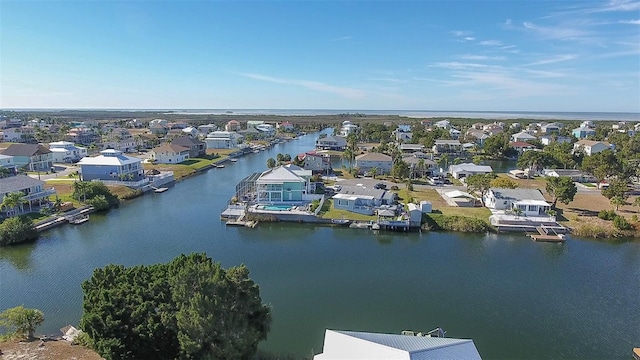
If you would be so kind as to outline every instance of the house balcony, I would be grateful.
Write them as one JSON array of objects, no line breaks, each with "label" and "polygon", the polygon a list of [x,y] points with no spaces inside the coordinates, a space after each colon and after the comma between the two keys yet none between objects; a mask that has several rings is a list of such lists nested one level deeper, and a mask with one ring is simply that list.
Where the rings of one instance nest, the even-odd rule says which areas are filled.
[{"label": "house balcony", "polygon": [[48,197],[48,196],[55,195],[56,193],[55,189],[51,188],[53,189],[46,189],[40,192],[32,193],[28,195],[25,195],[24,198],[25,200],[30,202],[36,200]]}]

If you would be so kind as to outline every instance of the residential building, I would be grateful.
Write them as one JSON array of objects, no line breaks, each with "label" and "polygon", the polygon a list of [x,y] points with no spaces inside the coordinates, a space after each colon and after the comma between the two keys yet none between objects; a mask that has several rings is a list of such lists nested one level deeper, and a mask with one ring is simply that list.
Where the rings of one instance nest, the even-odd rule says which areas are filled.
[{"label": "residential building", "polygon": [[236,120],[231,120],[225,124],[225,131],[230,132],[236,131],[236,132],[241,130],[241,123]]},{"label": "residential building", "polygon": [[261,132],[266,136],[272,136],[274,135],[276,130],[274,126],[273,125],[264,123],[265,124],[260,124],[255,126],[255,129],[259,130]]},{"label": "residential building", "polygon": [[584,152],[587,156],[591,156],[593,154],[609,149],[613,149],[613,145],[612,145],[607,142],[602,141],[584,140],[578,140],[574,145],[574,151],[580,151]]},{"label": "residential building", "polygon": [[68,163],[77,162],[88,154],[87,148],[78,146],[71,142],[63,141],[49,143],[49,149],[52,153],[53,159],[51,160],[55,163]]},{"label": "residential building", "polygon": [[101,155],[94,157],[85,157],[79,161],[80,171],[82,180],[87,181],[97,180],[114,181],[138,181],[144,179],[144,170],[141,163],[143,161],[139,158],[125,155],[120,150],[108,149],[100,152]]},{"label": "residential building", "polygon": [[239,136],[236,132],[224,131],[216,131],[209,133],[205,139],[206,147],[208,149],[227,149],[236,148],[238,144],[238,140]]},{"label": "residential building", "polygon": [[[34,208],[50,202],[48,197],[56,194],[55,189],[45,189],[45,182],[25,175],[16,175],[3,178],[0,179],[0,204],[6,195],[15,192],[20,192],[24,194],[24,200],[27,202],[21,206],[20,212],[25,211],[25,206],[28,207],[29,212],[34,211]],[[11,211],[11,209],[2,209],[3,212]]]},{"label": "residential building", "polygon": [[561,143],[559,144],[565,143],[569,143],[572,141],[571,138],[564,136],[556,136],[544,135],[540,137],[540,139],[541,143],[546,146],[547,145],[549,145],[554,142]]},{"label": "residential building", "polygon": [[571,178],[574,182],[585,183],[593,183],[598,181],[593,175],[586,173],[581,170],[575,169],[543,169],[543,176],[548,177],[554,177],[567,176]]},{"label": "residential building", "polygon": [[453,128],[450,128],[449,131],[451,138],[456,140],[460,137],[461,131],[457,129]]},{"label": "residential building", "polygon": [[68,141],[78,144],[85,145],[89,145],[97,142],[100,140],[100,136],[91,128],[84,126],[80,126],[78,127],[72,128],[67,132],[66,136]]},{"label": "residential building", "polygon": [[412,137],[413,134],[410,132],[396,131],[394,132],[395,138],[395,140],[398,142],[404,142],[411,141]]},{"label": "residential building", "polygon": [[548,124],[541,124],[540,129],[540,133],[545,134],[559,133],[563,126],[561,124],[555,123],[550,123]]},{"label": "residential building", "polygon": [[485,140],[490,136],[487,134],[482,130],[474,129],[475,128],[471,128],[465,133],[465,138],[470,141],[473,140],[475,144],[482,146],[483,145]]},{"label": "residential building", "polygon": [[185,147],[176,145],[172,143],[162,143],[160,146],[153,148],[150,152],[151,159],[155,161],[160,164],[177,164],[189,159],[189,149]]},{"label": "residential building", "polygon": [[521,131],[521,132],[514,134],[510,137],[513,142],[529,142],[538,138],[530,134],[526,131]]},{"label": "residential building", "polygon": [[451,165],[449,168],[449,173],[456,179],[460,179],[471,175],[480,174],[485,174],[492,173],[493,171],[492,167],[487,165],[478,165],[471,163],[461,163],[463,164]]},{"label": "residential building", "polygon": [[[422,156],[414,156],[419,153],[413,153],[415,154],[410,154],[403,157],[402,160],[409,165],[410,170],[413,177],[422,176],[432,176],[437,170],[437,165],[434,161]],[[421,153],[419,154],[426,155]]]},{"label": "residential building", "polygon": [[105,149],[113,149],[128,153],[137,151],[138,146],[142,146],[142,140],[136,140],[130,133],[128,129],[124,128],[113,128],[103,137],[102,148]]},{"label": "residential building", "polygon": [[3,136],[4,142],[25,143],[30,139],[29,134],[31,134],[31,139],[33,135],[33,132],[29,132],[27,127],[16,127],[12,128],[7,128],[3,130]]},{"label": "residential building", "polygon": [[551,207],[546,201],[539,189],[517,189],[491,188],[484,196],[483,201],[486,207],[493,210],[502,210],[517,211],[524,216],[548,216],[547,212]]},{"label": "residential building", "polygon": [[328,154],[323,154],[312,151],[297,155],[298,159],[303,162],[303,169],[312,171],[312,173],[317,173],[326,174],[331,172],[332,168],[330,158]]},{"label": "residential building", "polygon": [[285,121],[276,125],[277,129],[279,129],[285,132],[290,132],[294,130],[295,129],[293,124],[292,123],[288,121]]},{"label": "residential building", "polygon": [[193,158],[200,157],[206,155],[207,143],[196,138],[193,138],[189,136],[179,136],[181,137],[174,138],[171,142],[171,144],[187,148],[189,151],[189,158]]},{"label": "residential building", "polygon": [[260,139],[264,138],[266,134],[255,127],[249,127],[248,125],[247,129],[238,131],[237,133],[241,135],[245,138],[250,140],[253,139]]},{"label": "residential building", "polygon": [[368,153],[362,154],[355,157],[355,167],[359,169],[361,174],[368,172],[375,167],[377,170],[377,174],[389,174],[391,170],[393,164],[392,157],[388,155],[381,153],[370,152]]},{"label": "residential building", "polygon": [[206,125],[202,125],[198,126],[198,132],[204,136],[205,136],[210,133],[217,130],[219,128],[214,124],[204,124]]},{"label": "residential building", "polygon": [[448,130],[451,126],[451,124],[449,120],[442,120],[435,123],[435,125],[436,127]]},{"label": "residential building", "polygon": [[411,125],[407,124],[399,124],[397,128],[397,131],[402,132],[409,133],[413,130],[411,130]]},{"label": "residential building", "polygon": [[582,126],[572,130],[572,134],[575,138],[580,139],[584,139],[590,136],[595,136],[596,133],[594,129],[588,127]]},{"label": "residential building", "polygon": [[346,138],[349,135],[356,132],[358,130],[358,126],[347,120],[342,123],[342,126],[339,132],[339,135]]},{"label": "residential building", "polygon": [[53,165],[53,156],[52,152],[43,146],[38,144],[13,144],[0,152],[5,155],[13,156],[14,165],[18,168],[24,168],[29,171],[49,171]]},{"label": "residential building", "polygon": [[432,151],[437,154],[441,154],[458,153],[462,150],[462,146],[459,140],[447,140],[439,139],[435,141]]},{"label": "residential building", "polygon": [[149,128],[152,134],[160,136],[163,136],[167,134],[169,130],[170,129],[167,120],[157,119],[156,120],[152,120],[149,124]]},{"label": "residential building", "polygon": [[482,129],[484,132],[490,136],[495,134],[502,133],[504,130],[504,126],[496,123],[492,123],[494,124],[488,124],[483,126]]},{"label": "residential building", "polygon": [[355,186],[345,185],[340,188],[339,193],[332,197],[334,206],[336,209],[340,209],[366,215],[372,215],[375,213],[376,209],[383,205],[392,205],[395,201],[395,195],[393,192],[382,189],[371,188],[360,186]]},{"label": "residential building", "polygon": [[424,145],[420,144],[405,143],[401,143],[399,147],[402,153],[407,153],[422,152],[424,149]]},{"label": "residential building", "polygon": [[17,168],[14,162],[14,157],[8,155],[0,154],[0,168],[4,168],[4,169],[8,170],[9,174],[14,174],[17,172]]},{"label": "residential building", "polygon": [[265,124],[265,121],[259,120],[250,120],[248,121],[247,122],[247,128],[255,128],[259,125],[261,125]]},{"label": "residential building", "polygon": [[519,155],[521,155],[524,151],[528,150],[532,150],[536,147],[526,142],[522,142],[518,141],[519,142],[511,142],[509,145],[514,148]]},{"label": "residential building", "polygon": [[182,134],[182,135],[186,135],[190,137],[195,138],[199,135],[199,132],[197,128],[192,126],[189,126],[181,130]]},{"label": "residential building", "polygon": [[310,193],[311,184],[310,181],[312,174],[311,170],[306,170],[294,165],[289,165],[285,166],[280,166],[263,172],[255,182],[258,203],[265,204],[271,203],[303,201],[306,194]]},{"label": "residential building", "polygon": [[325,333],[323,352],[314,356],[313,360],[342,360],[346,359],[355,360],[386,360],[390,359],[407,360],[450,359],[482,360],[473,340],[467,339],[460,339],[441,337],[402,335],[333,330],[327,329]]},{"label": "residential building", "polygon": [[346,139],[344,137],[336,136],[328,136],[320,138],[316,141],[316,148],[318,149],[342,151],[346,149],[347,143]]}]

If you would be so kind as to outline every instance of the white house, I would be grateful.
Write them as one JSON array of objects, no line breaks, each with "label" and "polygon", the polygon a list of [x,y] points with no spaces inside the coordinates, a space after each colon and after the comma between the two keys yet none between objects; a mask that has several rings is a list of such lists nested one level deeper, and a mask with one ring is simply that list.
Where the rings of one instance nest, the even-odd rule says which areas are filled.
[{"label": "white house", "polygon": [[[30,211],[32,211],[34,206],[41,206],[41,205],[49,202],[49,196],[57,194],[56,193],[55,189],[45,189],[45,182],[25,175],[17,175],[13,176],[10,176],[0,179],[0,203],[3,201],[4,197],[10,193],[17,192],[21,192],[24,196],[23,198],[27,203],[20,205],[19,213],[25,210],[24,205],[28,206]],[[2,211],[12,211],[12,209],[2,209]]]},{"label": "white house", "polygon": [[402,360],[454,359],[481,360],[480,356],[472,339],[460,339],[440,337],[416,336],[333,330],[327,329],[325,333],[323,352],[314,356],[313,360],[343,360],[347,359],[354,360],[358,359],[367,360],[387,360],[391,359]]},{"label": "white house", "polygon": [[492,173],[493,171],[492,167],[487,165],[478,165],[471,163],[461,163],[463,164],[452,165],[449,167],[449,171],[454,178],[459,179],[472,175],[479,174],[485,174]]},{"label": "white house", "polygon": [[88,155],[87,148],[78,146],[71,142],[63,141],[49,143],[49,149],[52,153],[54,163],[65,163],[76,162]]},{"label": "white house", "polygon": [[513,142],[528,142],[536,139],[536,137],[530,134],[525,131],[521,131],[521,132],[514,134],[511,138]]},{"label": "white house", "polygon": [[355,164],[356,168],[359,168],[361,173],[365,173],[369,171],[374,168],[376,168],[378,174],[389,174],[391,170],[393,164],[392,157],[388,155],[381,153],[375,153],[371,152],[369,153],[363,154],[356,156],[355,160]]},{"label": "white house", "polygon": [[342,123],[342,126],[339,132],[339,136],[346,137],[351,134],[356,132],[358,130],[358,126],[347,120]]},{"label": "white house", "polygon": [[461,151],[462,145],[459,140],[450,140],[436,139],[432,149],[432,151],[437,154],[446,153],[456,153]]},{"label": "white house", "polygon": [[238,135],[236,132],[224,131],[214,131],[209,133],[205,139],[207,149],[229,149],[237,147],[238,143]]},{"label": "white house", "polygon": [[164,143],[159,146],[154,148],[150,151],[151,159],[155,161],[160,164],[177,164],[189,159],[189,148],[184,147],[176,145],[169,143]]},{"label": "white house", "polygon": [[310,179],[312,175],[311,170],[306,170],[294,165],[286,165],[267,170],[261,174],[255,183],[258,202],[265,204],[281,202],[290,202],[306,200],[306,194],[310,194],[311,188]]},{"label": "white house", "polygon": [[591,156],[591,155],[608,149],[612,149],[613,147],[612,145],[606,142],[601,141],[585,140],[578,140],[574,145],[574,152],[579,150],[583,151],[586,155]]},{"label": "white house", "polygon": [[549,135],[545,135],[540,137],[540,140],[543,145],[549,145],[554,142],[561,143],[559,144],[565,143],[569,143],[571,142],[571,138],[564,136],[558,136],[554,137]]},{"label": "white house", "polygon": [[546,212],[551,208],[549,202],[548,204],[539,189],[517,189],[491,188],[484,196],[483,200],[486,207],[493,210],[513,210],[517,209],[525,216],[548,216]]},{"label": "white house", "polygon": [[319,153],[312,151],[297,155],[298,159],[304,162],[303,168],[306,170],[310,170],[314,173],[327,173],[331,171],[331,165],[330,158],[328,154]]},{"label": "white house", "polygon": [[450,121],[446,120],[442,120],[435,123],[435,125],[436,127],[444,129],[450,129],[451,125]]},{"label": "white house", "polygon": [[372,215],[379,206],[384,205],[391,205],[395,200],[394,193],[383,189],[370,188],[361,186],[348,186],[346,185],[341,187],[339,193],[333,196],[334,207],[336,208],[366,215]]},{"label": "white house", "polygon": [[10,173],[16,173],[17,168],[14,162],[14,157],[8,155],[0,154],[0,167],[9,170]]}]

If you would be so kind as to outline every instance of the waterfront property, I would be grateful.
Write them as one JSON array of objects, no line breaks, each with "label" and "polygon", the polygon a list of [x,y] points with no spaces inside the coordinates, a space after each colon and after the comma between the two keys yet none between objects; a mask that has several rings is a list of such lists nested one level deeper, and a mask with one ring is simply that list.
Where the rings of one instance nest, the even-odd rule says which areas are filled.
[{"label": "waterfront property", "polygon": [[177,164],[189,159],[189,149],[185,147],[176,145],[172,143],[164,143],[159,146],[154,148],[150,152],[151,160],[155,160],[158,164]]},{"label": "waterfront property", "polygon": [[314,173],[322,173],[320,174],[330,173],[332,169],[330,158],[328,154],[319,153],[314,151],[304,153],[296,155],[298,159],[303,162],[303,168],[306,170],[310,170]]},{"label": "waterfront property", "polygon": [[171,144],[184,147],[189,150],[189,158],[192,158],[202,156],[206,154],[207,144],[206,142],[202,141],[190,136],[182,136],[172,139]]},{"label": "waterfront property", "polygon": [[473,340],[438,337],[403,335],[349,331],[333,330],[327,329],[325,333],[323,352],[314,356],[314,360],[366,359],[370,360],[385,359],[420,360],[427,359],[456,359],[481,360]]},{"label": "waterfront property", "polygon": [[[39,209],[41,205],[50,203],[49,196],[55,195],[55,189],[44,189],[45,182],[25,175],[16,175],[3,178],[0,179],[0,203],[3,201],[4,197],[11,193],[18,192],[22,193],[24,195],[23,199],[25,203],[19,205],[20,212],[25,211],[25,204],[28,208],[29,212]],[[13,209],[1,209],[5,212],[15,210]]]},{"label": "waterfront property", "polygon": [[583,139],[578,141],[574,145],[574,152],[578,151],[582,151],[585,155],[590,156],[593,154],[609,149],[613,149],[613,145],[609,144],[608,142],[600,141],[587,140]]},{"label": "waterfront property", "polygon": [[524,130],[511,136],[511,140],[514,142],[527,142],[532,141],[537,139],[536,137],[527,132],[527,131]]},{"label": "waterfront property", "polygon": [[237,148],[240,136],[236,132],[224,131],[214,131],[209,133],[205,139],[207,149],[226,149]]},{"label": "waterfront property", "polygon": [[49,171],[53,164],[53,156],[52,152],[43,146],[38,144],[12,144],[1,152],[3,154],[9,156],[13,156],[15,166],[18,168],[24,168],[30,171]]},{"label": "waterfront property", "polygon": [[373,215],[377,208],[383,205],[392,205],[395,201],[395,193],[382,189],[368,188],[361,186],[348,186],[346,185],[341,187],[339,193],[333,196],[334,204],[335,208],[349,211],[366,215]]},{"label": "waterfront property", "polygon": [[346,138],[337,136],[327,136],[322,138],[317,139],[315,147],[318,149],[327,150],[332,150],[341,151],[345,149],[347,145]]},{"label": "waterfront property", "polygon": [[306,194],[312,193],[310,178],[312,174],[311,170],[306,170],[294,165],[283,165],[263,172],[255,181],[255,186],[258,203],[270,203],[300,201],[307,200]]},{"label": "waterfront property", "polygon": [[137,182],[144,179],[144,171],[141,163],[141,159],[134,157],[125,155],[120,151],[112,149],[108,149],[100,152],[101,155],[94,157],[86,157],[80,160],[79,164],[82,180],[87,181],[97,180],[110,181],[120,181]]},{"label": "waterfront property", "polygon": [[557,232],[566,232],[567,229],[557,223],[555,216],[548,214],[551,207],[542,194],[539,189],[515,189],[491,188],[483,198],[485,206],[491,210],[492,214],[489,219],[491,224],[500,230],[515,231],[527,231],[534,230],[538,227],[542,226]]},{"label": "waterfront property", "polygon": [[437,139],[434,144],[432,150],[436,154],[455,154],[460,153],[462,149],[462,145],[459,140],[447,140]]}]

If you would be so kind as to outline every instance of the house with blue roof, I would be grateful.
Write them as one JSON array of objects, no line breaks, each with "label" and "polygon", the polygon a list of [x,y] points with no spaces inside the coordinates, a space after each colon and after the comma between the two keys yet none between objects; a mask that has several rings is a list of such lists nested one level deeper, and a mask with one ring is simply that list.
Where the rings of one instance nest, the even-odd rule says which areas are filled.
[{"label": "house with blue roof", "polygon": [[100,155],[95,157],[85,157],[78,162],[81,169],[80,172],[82,180],[87,181],[97,180],[112,181],[123,181],[136,182],[144,179],[145,177],[141,159],[135,157],[124,155],[121,151],[113,149],[108,149],[100,152]]}]

